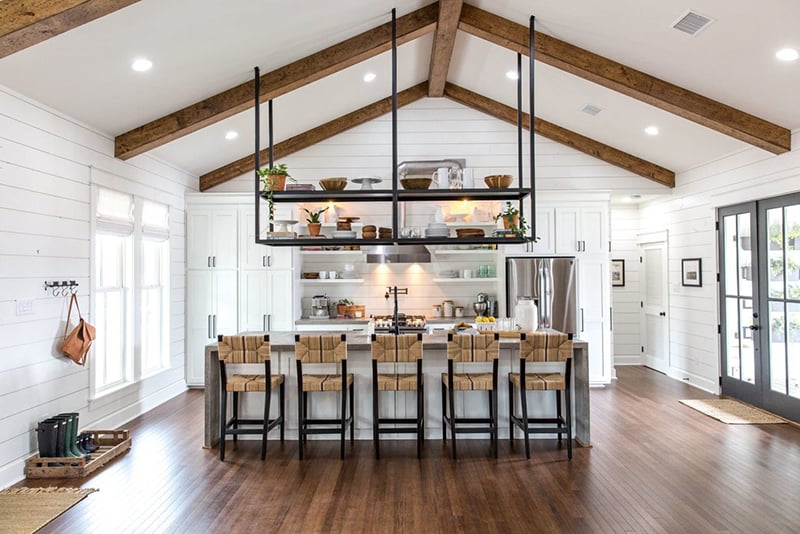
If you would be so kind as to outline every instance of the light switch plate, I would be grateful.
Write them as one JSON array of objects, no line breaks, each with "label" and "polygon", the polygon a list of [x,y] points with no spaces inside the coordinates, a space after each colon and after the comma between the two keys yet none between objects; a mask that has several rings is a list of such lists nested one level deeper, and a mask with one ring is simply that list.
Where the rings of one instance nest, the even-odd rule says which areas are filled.
[{"label": "light switch plate", "polygon": [[34,314],[33,303],[33,299],[17,299],[16,302],[16,315],[19,316],[26,315],[30,315]]}]

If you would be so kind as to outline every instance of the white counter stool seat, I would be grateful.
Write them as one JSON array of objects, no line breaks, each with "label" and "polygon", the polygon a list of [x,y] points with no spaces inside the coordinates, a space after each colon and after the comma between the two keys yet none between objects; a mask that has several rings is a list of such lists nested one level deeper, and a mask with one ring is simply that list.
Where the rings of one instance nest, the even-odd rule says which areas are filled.
[{"label": "white counter stool seat", "polygon": [[[555,332],[535,332],[521,333],[520,346],[520,373],[510,372],[508,376],[509,384],[509,402],[510,436],[512,449],[514,442],[514,428],[518,427],[524,433],[526,456],[530,460],[530,443],[529,434],[534,433],[557,433],[560,445],[563,433],[567,435],[568,458],[572,459],[572,436],[571,432],[572,416],[570,394],[571,368],[573,347],[571,334]],[[528,418],[528,391],[554,391],[556,396],[556,416],[549,418]],[[544,362],[564,362],[564,373],[555,373],[551,372],[539,373],[532,372],[534,365]],[[515,414],[514,388],[520,390],[521,416]],[[566,417],[562,416],[561,391],[564,391]]]},{"label": "white counter stool seat", "polygon": [[[424,435],[424,376],[422,372],[422,333],[397,335],[389,334],[372,335],[371,352],[372,357],[373,399],[373,438],[376,458],[380,458],[380,433],[415,433],[417,438],[417,457],[421,458]],[[416,391],[416,418],[380,418],[379,395],[381,391]],[[389,365],[395,366],[406,363],[416,363],[416,373],[391,373],[379,372],[380,368]],[[381,425],[394,425],[389,427]]]},{"label": "white counter stool seat", "polygon": [[[499,337],[498,333],[480,333],[476,335],[457,335],[453,332],[449,332],[447,350],[447,372],[442,374],[442,402],[443,440],[446,441],[448,427],[452,437],[452,457],[456,459],[456,433],[489,433],[495,457],[498,456],[497,436],[498,432],[498,371]],[[483,418],[457,417],[455,411],[455,391],[488,391],[489,409],[489,417]],[[491,363],[492,372],[455,373],[455,363],[460,363],[463,367]]]},{"label": "white counter stool seat", "polygon": [[[226,435],[232,435],[235,443],[241,434],[262,435],[261,454],[262,461],[266,458],[267,435],[276,426],[280,426],[280,441],[284,441],[285,378],[283,374],[271,374],[270,347],[269,336],[227,336],[219,335],[218,340],[218,350],[220,369],[220,460],[224,462],[226,441]],[[259,419],[240,419],[239,414],[239,393],[264,392],[264,404],[263,417]],[[265,374],[234,374],[228,377],[227,364],[263,364]],[[269,417],[272,393],[277,387],[279,391],[279,416],[273,419]],[[233,407],[231,419],[227,419],[227,403],[228,393],[232,394]]]},{"label": "white counter stool seat", "polygon": [[[333,335],[295,335],[295,353],[297,368],[298,392],[298,419],[299,459],[303,459],[307,436],[311,434],[339,434],[341,443],[339,456],[344,460],[345,448],[345,437],[348,426],[350,431],[350,442],[354,442],[354,418],[353,414],[354,398],[354,375],[347,372],[347,347],[345,334]],[[341,409],[339,418],[309,418],[309,393],[326,391],[340,392]],[[325,374],[304,374],[304,369],[319,364],[336,364],[340,372]]]}]

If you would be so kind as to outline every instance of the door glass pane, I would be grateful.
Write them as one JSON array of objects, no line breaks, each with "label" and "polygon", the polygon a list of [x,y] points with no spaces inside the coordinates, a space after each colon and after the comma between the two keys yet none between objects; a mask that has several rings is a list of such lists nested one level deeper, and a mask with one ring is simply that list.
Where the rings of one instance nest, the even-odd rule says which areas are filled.
[{"label": "door glass pane", "polygon": [[787,331],[788,363],[789,384],[788,392],[792,397],[800,398],[800,303],[787,303],[788,333]]},{"label": "door glass pane", "polygon": [[787,298],[794,300],[800,300],[800,205],[793,205],[785,208],[785,225],[786,245],[784,249],[786,261]]},{"label": "door glass pane", "polygon": [[783,230],[783,213],[781,208],[776,208],[767,210],[768,241],[767,252],[768,257],[769,287],[769,298],[784,298],[784,279]]},{"label": "door glass pane", "polygon": [[723,225],[724,227],[724,263],[725,285],[725,295],[738,295],[737,272],[736,258],[737,252],[737,248],[736,244],[737,240],[736,217],[732,215],[724,217]]},{"label": "door glass pane", "polygon": [[741,380],[750,383],[755,383],[755,363],[754,330],[750,328],[753,324],[753,311],[752,307],[753,303],[751,299],[739,299],[740,306],[739,315],[740,319],[741,357]]},{"label": "door glass pane", "polygon": [[[750,213],[744,213],[737,216],[738,230],[737,235],[738,235],[736,251],[738,252],[738,270],[733,271],[738,274],[739,288],[739,294],[748,297],[753,297],[752,264],[752,260],[750,226]],[[732,268],[734,264],[729,264]]]},{"label": "door glass pane", "polygon": [[726,343],[727,367],[726,372],[728,377],[740,379],[740,343],[738,313],[738,299],[729,297],[725,299],[726,303],[726,311],[725,320],[726,328],[725,337]]},{"label": "door glass pane", "polygon": [[770,389],[782,393],[786,393],[786,362],[785,325],[784,302],[769,302],[769,329],[770,343],[769,348],[770,352],[769,356],[770,360]]}]

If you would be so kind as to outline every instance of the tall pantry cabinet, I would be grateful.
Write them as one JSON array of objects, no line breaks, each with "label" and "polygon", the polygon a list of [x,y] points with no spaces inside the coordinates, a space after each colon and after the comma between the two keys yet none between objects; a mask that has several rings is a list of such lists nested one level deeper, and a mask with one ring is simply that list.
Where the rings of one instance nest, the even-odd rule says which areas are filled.
[{"label": "tall pantry cabinet", "polygon": [[[237,333],[243,331],[290,330],[294,324],[293,249],[268,247],[254,243],[255,216],[252,196],[237,194],[200,194],[187,196],[187,283],[186,306],[187,327],[186,354],[186,379],[189,386],[204,386],[204,368],[205,346],[216,341],[217,335]],[[289,212],[285,218],[291,219]]]}]

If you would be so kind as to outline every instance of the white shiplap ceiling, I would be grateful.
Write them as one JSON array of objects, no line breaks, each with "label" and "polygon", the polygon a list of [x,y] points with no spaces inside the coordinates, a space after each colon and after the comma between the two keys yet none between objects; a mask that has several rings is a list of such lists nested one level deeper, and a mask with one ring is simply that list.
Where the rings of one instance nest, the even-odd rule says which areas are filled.
[{"label": "white shiplap ceiling", "polygon": [[[244,0],[143,0],[137,4],[0,60],[0,83],[112,136],[119,134],[251,79],[253,65],[267,72],[388,21],[392,6],[401,16],[430,2],[423,0],[260,1]],[[800,129],[800,106],[795,105],[800,84],[800,62],[788,64],[777,62],[773,52],[784,46],[800,47],[800,3],[793,0],[764,0],[758,3],[724,0],[670,0],[569,0],[472,0],[473,5],[526,25],[530,14],[536,14],[538,30],[793,130]],[[548,66],[537,63],[535,115],[678,172],[749,146],[736,140]],[[278,141],[389,95],[389,54],[383,54],[275,100],[275,132]],[[198,175],[252,153],[252,113],[242,113],[158,148],[150,153]],[[448,81],[513,106],[516,92],[503,73],[515,65],[514,53],[459,32]],[[431,35],[399,48],[399,90],[414,85],[427,77]],[[689,8],[717,20],[694,38],[671,28],[672,23]],[[149,73],[134,73],[129,66],[134,56],[148,56],[156,65]],[[594,119],[579,110],[588,102],[604,109]],[[644,126],[656,124],[662,133],[654,139],[643,134]],[[360,79],[368,69],[380,75],[371,85]],[[233,142],[223,139],[227,130],[238,130],[240,137]]]}]

